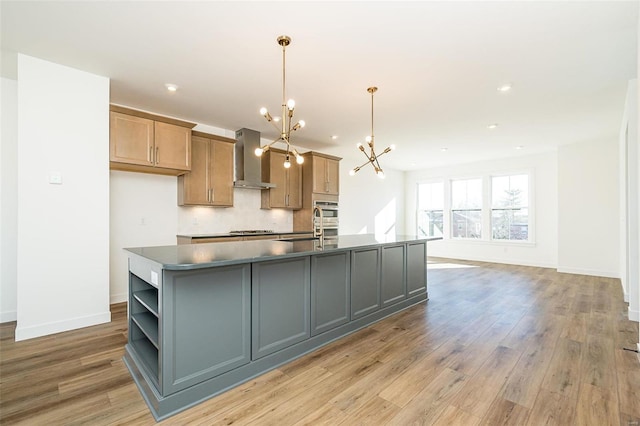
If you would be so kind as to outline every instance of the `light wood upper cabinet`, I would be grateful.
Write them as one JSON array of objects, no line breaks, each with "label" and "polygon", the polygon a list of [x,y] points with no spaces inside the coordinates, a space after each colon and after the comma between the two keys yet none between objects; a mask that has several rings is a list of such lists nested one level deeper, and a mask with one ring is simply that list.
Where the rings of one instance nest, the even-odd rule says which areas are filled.
[{"label": "light wood upper cabinet", "polygon": [[311,151],[303,154],[304,162],[301,167],[303,187],[302,192],[302,208],[295,211],[293,215],[293,231],[313,231],[313,201],[329,201],[338,202],[339,196],[339,163],[342,158]]},{"label": "light wood upper cabinet", "polygon": [[276,185],[276,187],[262,190],[262,208],[282,208],[295,210],[302,208],[302,173],[300,165],[298,165],[291,154],[291,167],[288,169],[284,168],[286,152],[275,149],[271,149],[262,155],[262,180],[267,181]]},{"label": "light wood upper cabinet", "polygon": [[321,156],[314,153],[311,156],[313,175],[313,181],[312,192],[333,195],[339,195],[339,159],[338,159]]},{"label": "light wood upper cabinet", "polygon": [[228,207],[233,206],[233,160],[235,140],[199,132],[192,132],[192,168],[191,172],[178,177],[178,204],[182,206],[197,205],[205,206]]},{"label": "light wood upper cabinet", "polygon": [[110,168],[116,170],[132,171],[171,175],[178,175],[183,174],[191,169],[191,129],[195,124],[112,105],[110,113]]}]

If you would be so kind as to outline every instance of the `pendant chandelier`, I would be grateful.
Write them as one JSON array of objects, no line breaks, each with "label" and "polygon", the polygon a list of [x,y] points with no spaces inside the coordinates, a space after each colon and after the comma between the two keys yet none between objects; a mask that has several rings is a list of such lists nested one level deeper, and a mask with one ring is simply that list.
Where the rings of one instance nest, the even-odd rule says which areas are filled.
[{"label": "pendant chandelier", "polygon": [[373,124],[374,120],[373,111],[373,99],[374,93],[379,89],[376,87],[367,87],[367,92],[371,94],[371,132],[370,136],[367,136],[365,140],[369,148],[369,153],[367,154],[365,147],[360,143],[357,144],[358,149],[364,154],[367,159],[363,164],[353,169],[348,173],[352,176],[355,175],[360,169],[370,163],[372,165],[377,176],[382,179],[384,178],[384,173],[379,163],[379,158],[383,155],[395,149],[395,145],[391,145],[379,154],[375,154],[374,143],[374,135]]},{"label": "pendant chandelier", "polygon": [[[285,49],[291,42],[290,37],[284,35],[277,38],[277,42],[282,48],[282,114],[280,118],[271,116],[266,107],[260,108],[260,114],[280,132],[280,136],[274,141],[263,147],[256,148],[255,153],[258,157],[271,148],[271,146],[280,141],[286,142],[286,155],[284,165],[285,168],[291,168],[290,155],[294,155],[298,164],[304,163],[304,158],[299,154],[297,150],[290,145],[290,137],[291,133],[305,126],[305,122],[301,120],[292,126],[295,104],[293,98],[286,101],[285,88]],[[281,122],[281,128],[276,124],[277,120]]]}]

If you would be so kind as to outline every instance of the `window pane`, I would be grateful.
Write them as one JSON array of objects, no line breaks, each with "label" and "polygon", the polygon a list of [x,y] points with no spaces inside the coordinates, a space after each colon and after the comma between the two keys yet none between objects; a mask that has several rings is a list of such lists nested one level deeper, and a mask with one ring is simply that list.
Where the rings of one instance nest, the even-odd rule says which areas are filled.
[{"label": "window pane", "polygon": [[492,178],[492,208],[505,208],[528,207],[528,175],[515,175],[513,176],[501,176]]},{"label": "window pane", "polygon": [[443,182],[420,184],[418,186],[418,210],[443,210],[444,206],[444,186]]},{"label": "window pane", "polygon": [[493,239],[502,240],[528,240],[528,209],[525,208],[521,209],[508,209],[492,210],[492,235]]},{"label": "window pane", "polygon": [[452,238],[481,238],[482,210],[454,210],[452,213]]},{"label": "window pane", "polygon": [[451,205],[453,209],[478,209],[482,207],[482,179],[471,179],[467,180],[456,180],[451,182]]},{"label": "window pane", "polygon": [[443,210],[424,210],[419,212],[418,219],[418,236],[437,237],[443,237]]}]

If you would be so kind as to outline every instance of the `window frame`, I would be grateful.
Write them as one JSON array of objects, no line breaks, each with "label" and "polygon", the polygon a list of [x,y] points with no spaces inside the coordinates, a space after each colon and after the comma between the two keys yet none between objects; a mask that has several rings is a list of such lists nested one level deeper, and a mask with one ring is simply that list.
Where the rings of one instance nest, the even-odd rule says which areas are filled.
[{"label": "window frame", "polygon": [[[415,222],[415,235],[427,238],[437,237],[439,236],[425,235],[421,236],[419,227],[420,223],[420,214],[423,212],[442,212],[442,238],[446,239],[446,219],[447,203],[446,190],[447,186],[445,179],[437,179],[433,180],[416,182],[416,199]],[[420,185],[432,185],[434,184],[441,184],[442,188],[443,198],[442,209],[420,209]]]}]

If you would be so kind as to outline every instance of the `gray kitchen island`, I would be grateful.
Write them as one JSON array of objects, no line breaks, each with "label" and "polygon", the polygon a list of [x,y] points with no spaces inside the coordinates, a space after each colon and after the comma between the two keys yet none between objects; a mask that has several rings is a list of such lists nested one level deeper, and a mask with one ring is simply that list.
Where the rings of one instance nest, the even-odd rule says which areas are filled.
[{"label": "gray kitchen island", "polygon": [[373,235],[347,235],[322,246],[318,240],[296,241],[250,241],[137,248],[129,248],[129,331],[124,360],[156,420],[163,419],[344,336],[428,298],[426,275],[427,238],[400,235],[377,240]]}]

